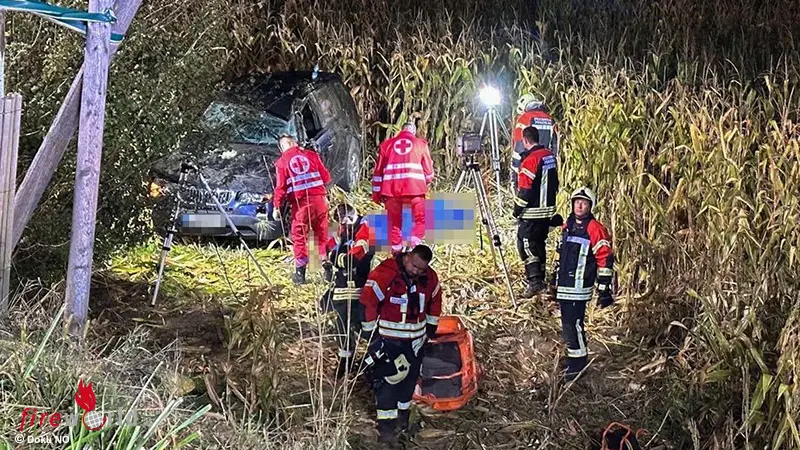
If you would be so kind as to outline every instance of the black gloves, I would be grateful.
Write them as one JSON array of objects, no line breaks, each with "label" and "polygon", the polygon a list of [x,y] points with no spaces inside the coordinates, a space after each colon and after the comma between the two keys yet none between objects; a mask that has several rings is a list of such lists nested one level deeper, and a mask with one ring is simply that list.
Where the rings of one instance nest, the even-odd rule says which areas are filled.
[{"label": "black gloves", "polygon": [[436,335],[436,332],[438,325],[427,324],[426,327],[426,334],[429,339],[433,339]]},{"label": "black gloves", "polygon": [[520,206],[516,205],[513,210],[512,215],[512,217],[517,218],[521,215],[523,208]]},{"label": "black gloves", "polygon": [[609,285],[598,285],[598,303],[602,309],[612,305],[614,301],[612,293]]}]

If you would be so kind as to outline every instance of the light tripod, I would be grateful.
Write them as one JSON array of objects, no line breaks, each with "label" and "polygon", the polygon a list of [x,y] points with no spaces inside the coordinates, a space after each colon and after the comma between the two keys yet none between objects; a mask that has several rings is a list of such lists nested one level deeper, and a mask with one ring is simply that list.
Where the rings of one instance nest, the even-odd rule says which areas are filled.
[{"label": "light tripod", "polygon": [[500,176],[500,160],[501,156],[500,151],[498,127],[502,128],[505,136],[509,133],[499,117],[495,106],[488,105],[483,117],[479,134],[483,136],[488,122],[489,137],[491,148],[491,157],[493,170],[497,187],[496,196],[497,200],[498,210],[502,210],[502,203],[501,194],[502,188]]},{"label": "light tripod", "polygon": [[[501,241],[496,224],[491,211],[488,198],[480,171],[480,167],[473,154],[463,157],[464,168],[461,173],[454,192],[459,192],[460,188],[467,182],[471,180],[475,186],[482,222],[486,229],[487,235],[490,235],[493,241],[492,254],[494,259],[495,252],[494,247],[496,247],[500,257],[505,279],[509,294],[515,309],[518,307],[512,287],[508,267],[504,255]],[[483,240],[481,235],[481,249],[483,244]]]},{"label": "light tripod", "polygon": [[179,187],[176,195],[177,199],[171,215],[171,221],[165,237],[158,269],[158,274],[155,285],[151,306],[154,306],[158,295],[163,276],[167,255],[170,250],[175,233],[177,233],[177,222],[181,212],[180,208],[182,200],[180,196],[183,187],[189,172],[194,172],[199,178],[203,185],[210,195],[213,200],[215,205],[225,219],[228,225],[258,269],[261,275],[268,284],[271,284],[264,270],[247,245],[243,236],[230,217],[220,203],[215,193],[210,187],[206,179],[195,165],[184,163],[181,166],[181,172],[179,178]]}]

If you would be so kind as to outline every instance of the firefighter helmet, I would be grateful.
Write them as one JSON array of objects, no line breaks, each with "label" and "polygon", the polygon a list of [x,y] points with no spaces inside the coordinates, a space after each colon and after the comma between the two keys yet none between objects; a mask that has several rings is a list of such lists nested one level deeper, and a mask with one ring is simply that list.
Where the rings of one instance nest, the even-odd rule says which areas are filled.
[{"label": "firefighter helmet", "polygon": [[577,199],[584,199],[590,202],[593,208],[596,204],[596,196],[594,192],[589,188],[584,186],[577,189],[572,193],[570,200],[572,202]]},{"label": "firefighter helmet", "polygon": [[521,96],[518,101],[517,106],[517,114],[522,114],[527,111],[530,111],[538,109],[543,109],[545,105],[543,101],[536,98],[533,94],[528,93]]},{"label": "firefighter helmet", "polygon": [[396,373],[392,375],[384,377],[386,381],[390,384],[395,385],[399,383],[405,379],[408,375],[410,368],[410,364],[405,354],[401,353],[394,359],[393,363],[396,370]]}]

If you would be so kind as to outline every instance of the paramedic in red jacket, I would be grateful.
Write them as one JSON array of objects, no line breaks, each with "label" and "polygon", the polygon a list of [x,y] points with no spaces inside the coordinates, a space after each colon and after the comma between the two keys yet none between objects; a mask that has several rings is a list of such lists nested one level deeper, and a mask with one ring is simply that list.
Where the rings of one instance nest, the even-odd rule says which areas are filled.
[{"label": "paramedic in red jacket", "polygon": [[384,204],[387,214],[390,241],[393,254],[403,250],[402,233],[402,211],[404,205],[410,205],[413,221],[411,247],[423,242],[425,234],[425,198],[434,175],[433,166],[427,141],[416,137],[416,126],[412,123],[406,123],[396,137],[388,139],[381,144],[378,159],[373,173],[372,198],[374,202]]},{"label": "paramedic in red jacket", "polygon": [[442,294],[437,274],[429,265],[432,258],[432,250],[421,243],[408,252],[400,253],[378,265],[369,275],[360,298],[363,310],[362,337],[372,340],[365,361],[370,367],[376,400],[378,430],[381,442],[394,442],[397,432],[407,430],[409,423],[410,404],[420,371],[421,359],[419,351],[427,339],[435,336],[442,307]]},{"label": "paramedic in red jacket", "polygon": [[596,203],[596,195],[586,186],[574,191],[571,196],[572,212],[564,224],[562,230],[562,238],[558,248],[559,259],[555,267],[556,298],[561,309],[562,335],[567,345],[567,359],[565,379],[569,381],[575,379],[586,366],[588,355],[584,324],[586,305],[592,298],[593,292],[597,283],[598,302],[601,308],[609,307],[613,302],[612,284],[614,257],[611,244],[612,240],[607,230],[592,214],[592,209]]},{"label": "paramedic in red jacket", "polygon": [[330,181],[330,174],[315,151],[301,148],[291,136],[283,136],[278,140],[282,154],[275,164],[277,175],[274,190],[274,204],[273,217],[280,221],[282,204],[285,201],[289,203],[292,212],[291,234],[296,270],[293,276],[293,282],[298,285],[306,282],[306,267],[309,261],[307,242],[310,228],[314,235],[320,260],[324,264],[327,260],[326,249],[328,237],[328,207],[326,197],[326,186]]}]

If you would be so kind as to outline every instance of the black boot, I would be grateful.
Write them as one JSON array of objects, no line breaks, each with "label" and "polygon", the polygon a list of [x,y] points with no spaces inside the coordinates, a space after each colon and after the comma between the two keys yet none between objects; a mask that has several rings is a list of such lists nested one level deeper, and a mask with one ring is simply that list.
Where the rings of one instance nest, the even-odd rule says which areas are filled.
[{"label": "black boot", "polygon": [[547,286],[544,282],[544,274],[541,268],[541,263],[536,262],[534,263],[529,263],[525,265],[526,278],[528,283],[527,289],[521,294],[521,298],[530,298],[547,290]]},{"label": "black boot", "polygon": [[377,440],[381,443],[389,444],[393,444],[397,442],[397,435],[395,431],[395,428],[397,420],[395,419],[391,419],[389,420],[378,420],[378,424],[377,427],[379,436]]},{"label": "black boot", "polygon": [[293,283],[297,285],[302,284],[306,284],[306,267],[304,266],[297,266],[296,269],[295,273],[293,274],[292,279]]},{"label": "black boot", "polygon": [[351,366],[351,359],[347,357],[340,357],[339,362],[336,373],[336,379],[340,379],[346,376],[347,373],[349,373]]},{"label": "black boot", "polygon": [[587,363],[587,357],[580,357],[576,358],[567,358],[566,365],[566,371],[564,377],[565,381],[568,382],[575,380],[581,373],[585,367]]}]

